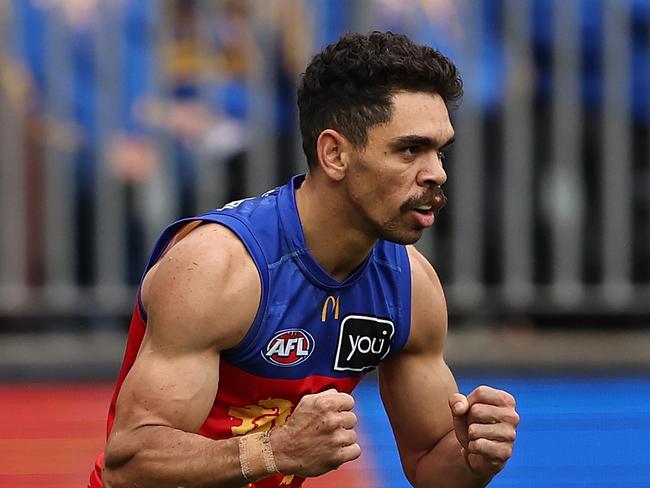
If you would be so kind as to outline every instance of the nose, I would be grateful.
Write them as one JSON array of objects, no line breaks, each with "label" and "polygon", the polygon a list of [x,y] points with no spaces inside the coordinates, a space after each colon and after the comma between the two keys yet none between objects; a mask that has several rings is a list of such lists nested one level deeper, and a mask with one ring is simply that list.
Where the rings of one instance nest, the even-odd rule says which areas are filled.
[{"label": "nose", "polygon": [[443,167],[442,160],[438,153],[434,153],[427,161],[425,166],[418,172],[417,181],[418,185],[425,187],[430,186],[442,186],[447,180],[447,174]]}]

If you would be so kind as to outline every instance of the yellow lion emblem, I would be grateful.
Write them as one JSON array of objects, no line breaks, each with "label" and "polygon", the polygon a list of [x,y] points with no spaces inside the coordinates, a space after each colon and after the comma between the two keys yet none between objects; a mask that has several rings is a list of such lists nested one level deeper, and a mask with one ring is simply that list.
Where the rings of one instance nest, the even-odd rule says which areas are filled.
[{"label": "yellow lion emblem", "polygon": [[[243,435],[267,431],[274,427],[278,427],[284,424],[291,412],[293,405],[289,400],[269,398],[264,400],[260,400],[257,405],[250,405],[242,407],[232,407],[227,411],[232,420],[239,420],[242,424],[231,427],[232,435]],[[282,480],[281,485],[289,485],[293,479],[293,475],[287,475]]]}]

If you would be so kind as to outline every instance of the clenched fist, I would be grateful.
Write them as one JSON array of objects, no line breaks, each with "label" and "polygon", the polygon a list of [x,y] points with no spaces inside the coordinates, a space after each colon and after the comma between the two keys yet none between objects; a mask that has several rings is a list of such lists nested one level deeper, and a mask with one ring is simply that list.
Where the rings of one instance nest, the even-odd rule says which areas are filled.
[{"label": "clenched fist", "polygon": [[337,392],[334,388],[320,393],[304,396],[284,425],[271,430],[271,445],[279,471],[285,474],[293,474],[304,477],[317,476],[337,468],[344,463],[358,458],[362,452],[357,442],[357,435],[354,429],[357,422],[356,415],[351,411],[354,406],[354,398],[348,394]]},{"label": "clenched fist", "polygon": [[453,416],[455,434],[462,447],[467,465],[476,474],[486,476],[494,475],[502,469],[511,456],[516,435],[516,429],[519,423],[520,419],[515,409],[515,398],[507,392],[486,386],[480,386],[466,397],[458,392],[449,397],[449,403]]}]

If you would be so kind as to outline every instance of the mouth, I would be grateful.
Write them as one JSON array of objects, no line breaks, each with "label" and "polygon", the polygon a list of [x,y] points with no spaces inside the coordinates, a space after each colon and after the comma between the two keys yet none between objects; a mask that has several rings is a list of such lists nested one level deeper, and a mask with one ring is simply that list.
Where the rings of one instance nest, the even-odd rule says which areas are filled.
[{"label": "mouth", "polygon": [[431,227],[434,223],[436,219],[436,213],[432,207],[426,210],[422,207],[416,208],[409,211],[409,214],[412,215],[417,224],[418,227],[423,228]]},{"label": "mouth", "polygon": [[421,214],[426,215],[430,213],[435,212],[433,206],[431,205],[422,205],[411,210]]},{"label": "mouth", "polygon": [[435,221],[437,213],[443,208],[447,200],[441,188],[437,187],[433,192],[426,195],[424,197],[408,201],[404,206],[404,210],[408,213],[414,216],[420,227],[431,227]]},{"label": "mouth", "polygon": [[440,187],[437,187],[432,194],[425,195],[425,197],[419,199],[414,202],[410,201],[405,204],[406,210],[414,211],[425,215],[431,213],[436,213],[445,206],[447,199]]}]

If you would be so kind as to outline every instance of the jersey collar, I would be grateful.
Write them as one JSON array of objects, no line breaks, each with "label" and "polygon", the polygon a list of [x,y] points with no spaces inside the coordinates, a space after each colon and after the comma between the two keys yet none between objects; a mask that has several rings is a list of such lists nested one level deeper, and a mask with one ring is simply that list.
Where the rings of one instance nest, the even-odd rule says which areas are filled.
[{"label": "jersey collar", "polygon": [[323,269],[306,247],[304,232],[296,204],[295,193],[305,179],[305,173],[293,177],[289,183],[281,188],[278,197],[278,201],[284,241],[299,266],[308,279],[318,286],[325,288],[342,288],[350,286],[357,282],[365,272],[374,254],[375,247],[351,275],[343,281],[338,281]]}]

